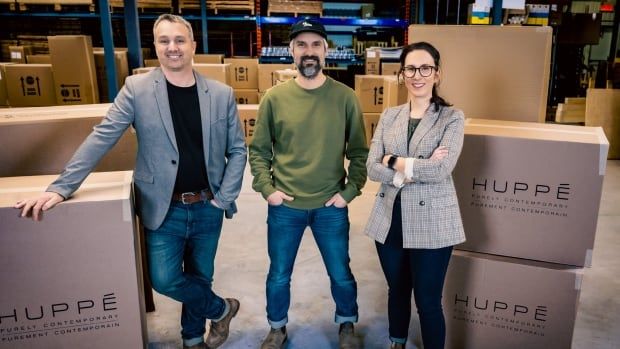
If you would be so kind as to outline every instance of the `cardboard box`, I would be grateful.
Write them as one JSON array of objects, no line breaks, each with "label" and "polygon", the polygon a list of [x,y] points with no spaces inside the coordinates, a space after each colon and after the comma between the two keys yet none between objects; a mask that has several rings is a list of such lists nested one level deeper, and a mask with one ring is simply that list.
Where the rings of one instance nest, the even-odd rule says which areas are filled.
[{"label": "cardboard box", "polygon": [[381,75],[387,75],[389,76],[394,75],[398,75],[400,71],[400,63],[388,62],[383,62],[385,63],[381,63]]},{"label": "cardboard box", "polygon": [[237,104],[258,104],[259,100],[258,99],[258,90],[254,89],[234,89],[234,92]]},{"label": "cardboard box", "polygon": [[453,173],[454,182],[458,196],[467,241],[456,248],[465,250],[579,266],[590,266],[591,262],[607,154],[609,145],[601,128],[488,120],[467,119],[465,127],[465,137],[462,152]]},{"label": "cardboard box", "polygon": [[28,64],[51,64],[51,56],[47,54],[38,54],[34,55],[28,55],[26,56],[26,60]]},{"label": "cardboard box", "polygon": [[14,64],[5,66],[8,102],[10,106],[15,107],[51,106],[56,104],[55,87],[52,70],[52,66],[48,64]]},{"label": "cardboard box", "polygon": [[443,306],[446,323],[446,348],[481,349],[562,348],[570,348],[571,346],[582,281],[583,269],[560,265],[460,251],[454,251],[448,268],[443,295]]},{"label": "cardboard box", "polygon": [[254,132],[258,115],[258,104],[241,104],[243,105],[237,105],[241,122],[244,133],[246,144],[250,143]]},{"label": "cardboard box", "polygon": [[224,63],[230,63],[230,78],[229,78],[231,86],[236,89],[258,89],[258,59],[254,58],[225,58]]},{"label": "cardboard box", "polygon": [[552,27],[513,26],[421,25],[410,25],[409,30],[409,41],[426,41],[431,43],[440,51],[442,62],[442,79],[438,93],[464,112],[466,117],[473,118],[537,122],[545,122],[551,57]]},{"label": "cardboard box", "polygon": [[368,146],[369,144],[370,146],[371,141],[380,118],[381,113],[363,113],[363,116],[365,128],[365,133]]},{"label": "cardboard box", "polygon": [[298,70],[289,69],[285,69],[283,70],[277,70],[273,72],[274,81],[274,85],[276,85],[287,81],[296,78],[298,74]]},{"label": "cardboard box", "polygon": [[383,108],[384,110],[388,108],[404,104],[408,101],[408,91],[404,83],[400,83],[396,75],[389,76],[385,75],[384,78],[383,91],[384,95],[383,102]]},{"label": "cardboard box", "polygon": [[[108,93],[108,85],[107,72],[105,64],[105,54],[103,50],[94,50],[94,56],[96,68],[100,99],[103,102],[111,102],[113,98],[109,98]],[[127,55],[127,50],[115,50],[114,57],[115,61],[117,89],[120,90],[124,84],[126,78],[129,74]]]},{"label": "cardboard box", "polygon": [[24,46],[9,46],[10,55],[11,59],[11,62],[16,63],[20,63],[24,64],[28,62],[27,61],[26,59],[27,55],[32,55],[32,48],[29,44]]},{"label": "cardboard box", "polygon": [[378,113],[382,112],[383,108],[383,99],[384,95],[383,93],[384,77],[380,75],[355,75],[355,92],[360,102],[363,112],[367,113],[371,112]]},{"label": "cardboard box", "polygon": [[72,198],[45,213],[43,222],[37,223],[18,217],[14,202],[40,194],[56,176],[0,178],[0,252],[2,256],[0,267],[3,283],[3,289],[0,304],[2,323],[0,334],[0,348],[147,348],[147,337],[141,274],[140,237],[136,232],[131,186],[132,172],[92,173]]},{"label": "cardboard box", "polygon": [[258,64],[258,91],[263,92],[276,84],[276,78],[274,72],[278,70],[294,69],[294,64]]},{"label": "cardboard box", "polygon": [[132,75],[138,74],[147,73],[157,68],[158,67],[141,67],[137,68],[134,68],[132,71]]},{"label": "cardboard box", "polygon": [[8,100],[7,85],[6,78],[5,65],[9,65],[14,63],[0,63],[0,106],[6,106],[10,104],[8,104]]},{"label": "cardboard box", "polygon": [[223,62],[224,55],[222,54],[195,54],[193,59],[193,63],[198,63],[217,64],[222,64]]},{"label": "cardboard box", "polygon": [[620,90],[616,89],[587,89],[585,126],[598,126],[602,127],[609,141],[610,148],[608,155],[608,159],[620,159]]},{"label": "cardboard box", "polygon": [[144,59],[144,67],[159,67],[160,65],[160,63],[158,59]]},{"label": "cardboard box", "polygon": [[52,63],[54,80],[56,87],[56,94],[57,104],[62,105],[99,103],[99,97],[94,58],[91,37],[83,35],[61,35],[57,36],[48,36],[49,47]]},{"label": "cardboard box", "polygon": [[[96,104],[92,105],[60,106],[48,107],[0,109],[0,137],[3,145],[0,149],[0,177],[23,176],[54,174],[60,173],[79,146],[90,133],[95,125],[99,124],[112,104]],[[129,170],[134,168],[137,149],[137,143],[134,130],[129,129],[99,163],[94,171],[106,171]]]},{"label": "cardboard box", "polygon": [[379,75],[381,66],[380,65],[380,49],[366,49],[365,60],[365,75]]},{"label": "cardboard box", "polygon": [[231,67],[230,64],[194,64],[192,68],[205,77],[211,79],[216,80],[228,85],[231,85],[230,80],[230,71]]}]

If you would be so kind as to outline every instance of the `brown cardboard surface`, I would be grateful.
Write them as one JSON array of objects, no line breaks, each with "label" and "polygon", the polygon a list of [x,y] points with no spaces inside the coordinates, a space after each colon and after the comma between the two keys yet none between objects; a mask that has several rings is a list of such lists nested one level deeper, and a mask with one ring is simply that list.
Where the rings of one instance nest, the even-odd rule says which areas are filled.
[{"label": "brown cardboard surface", "polygon": [[193,69],[205,77],[211,79],[219,81],[225,84],[230,85],[230,71],[231,67],[230,64],[207,64],[202,63],[198,64],[193,64]]},{"label": "brown cardboard surface", "polygon": [[223,63],[229,63],[230,65],[229,78],[231,86],[236,89],[258,89],[258,59],[254,58],[225,58]]},{"label": "brown cardboard surface", "polygon": [[99,103],[99,97],[94,58],[92,44],[90,36],[80,35],[60,35],[58,36],[48,36],[49,47],[52,63],[54,80],[56,87],[56,94],[57,104],[62,105]]},{"label": "brown cardboard surface", "polygon": [[620,90],[616,89],[588,89],[586,100],[586,107],[585,126],[598,126],[602,127],[609,141],[609,147],[608,159],[620,159]]},{"label": "brown cardboard surface", "polygon": [[388,62],[383,62],[385,63],[381,63],[381,75],[386,75],[390,76],[394,75],[398,75],[398,74],[400,70],[400,63]]},{"label": "brown cardboard surface", "polygon": [[365,75],[379,75],[381,66],[380,59],[380,49],[367,49],[365,56]]},{"label": "brown cardboard surface", "polygon": [[27,55],[26,60],[28,64],[51,64],[51,56],[48,54],[37,54],[35,55]]},{"label": "brown cardboard surface", "polygon": [[258,104],[243,104],[237,106],[239,113],[246,143],[249,144],[252,138],[254,131],[256,123],[258,110]]},{"label": "brown cardboard surface", "polygon": [[389,76],[385,75],[384,78],[383,91],[384,95],[383,102],[383,109],[400,105],[406,103],[408,100],[408,90],[404,84],[400,84],[396,76]]},{"label": "brown cardboard surface", "polygon": [[[111,101],[108,95],[108,90],[107,73],[105,65],[105,55],[103,50],[96,50],[94,52],[94,57],[96,68],[97,78],[100,98],[101,102],[111,102]],[[127,50],[115,51],[114,58],[115,58],[116,76],[118,90],[120,90],[123,85],[126,78],[129,74],[127,55]]]},{"label": "brown cardboard surface", "polygon": [[278,70],[293,69],[295,65],[291,64],[258,64],[258,89],[261,93],[265,91],[276,84],[274,72]]},{"label": "brown cardboard surface", "polygon": [[274,85],[276,85],[287,81],[296,77],[297,77],[298,72],[297,70],[289,69],[286,69],[282,70],[277,70],[273,72],[274,81]]},{"label": "brown cardboard surface", "polygon": [[547,263],[534,263],[523,260],[454,250],[448,269],[443,295],[443,306],[446,323],[446,348],[479,349],[570,348],[572,339],[580,293],[583,270],[576,268]]},{"label": "brown cardboard surface", "polygon": [[7,88],[6,77],[5,66],[7,65],[14,64],[9,62],[3,63],[5,62],[0,62],[0,106],[7,106],[8,104],[8,97]]},{"label": "brown cardboard surface", "polygon": [[606,163],[606,156],[609,145],[600,128],[490,120],[467,119],[465,127],[465,137],[462,152],[453,174],[467,241],[457,247],[458,249],[579,266],[590,266]]},{"label": "brown cardboard surface", "polygon": [[25,45],[23,46],[9,46],[10,55],[11,59],[11,62],[15,63],[19,63],[23,64],[27,63],[26,56],[32,54],[32,47],[29,45]]},{"label": "brown cardboard surface", "polygon": [[363,113],[364,122],[365,128],[365,133],[368,146],[369,144],[370,146],[371,141],[380,118],[381,113]]},{"label": "brown cardboard surface", "polygon": [[158,59],[144,59],[144,67],[159,67],[160,65],[160,63]]},{"label": "brown cardboard surface", "polygon": [[147,73],[157,68],[158,67],[141,67],[137,68],[134,68],[132,71],[132,75],[138,74]]},{"label": "brown cardboard surface", "polygon": [[224,55],[222,54],[195,54],[193,60],[194,63],[198,63],[217,64],[222,64],[223,62]]},{"label": "brown cardboard surface", "polygon": [[[45,174],[56,174],[61,172],[70,158],[91,131],[94,126],[99,123],[109,108],[110,104],[63,106],[31,108],[12,108],[0,111],[0,135],[3,145],[0,149],[0,177],[40,175]],[[104,171],[127,170],[134,168],[137,145],[135,133],[129,128],[112,149],[100,162],[94,171]]]},{"label": "brown cardboard surface", "polygon": [[8,103],[13,107],[25,107],[50,106],[56,104],[55,87],[51,64],[13,64],[5,66]]},{"label": "brown cardboard surface", "polygon": [[384,95],[383,91],[384,77],[380,75],[355,75],[355,92],[359,100],[364,113],[368,113],[372,112],[377,113],[383,111],[383,101]]},{"label": "brown cardboard surface", "polygon": [[464,110],[465,117],[504,120],[544,122],[545,118],[550,68],[552,33],[552,27],[524,26],[410,25],[409,30],[409,40],[430,42],[440,51],[442,63],[442,75],[439,93],[458,108]]},{"label": "brown cardboard surface", "polygon": [[3,281],[3,295],[0,299],[0,308],[3,314],[0,336],[0,348],[146,348],[147,343],[143,296],[140,290],[141,285],[140,236],[136,233],[131,192],[132,173],[128,172],[96,173],[90,175],[72,199],[62,203],[44,215],[44,220],[38,223],[18,217],[17,210],[12,207],[16,201],[38,195],[56,176],[0,178],[0,252],[3,258],[0,269]]},{"label": "brown cardboard surface", "polygon": [[256,89],[234,89],[234,93],[237,104],[258,104],[258,90]]}]

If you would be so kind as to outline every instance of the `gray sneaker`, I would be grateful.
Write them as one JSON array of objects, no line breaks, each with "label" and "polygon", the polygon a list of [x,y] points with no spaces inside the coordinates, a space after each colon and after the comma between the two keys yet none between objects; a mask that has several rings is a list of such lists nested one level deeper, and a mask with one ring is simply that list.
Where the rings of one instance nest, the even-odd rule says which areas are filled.
[{"label": "gray sneaker", "polygon": [[346,322],[341,324],[340,323],[339,335],[339,339],[340,349],[356,349],[360,348],[359,340],[354,333],[354,326],[352,322]]},{"label": "gray sneaker", "polygon": [[240,302],[236,299],[232,298],[228,298],[224,300],[229,304],[229,312],[224,318],[216,322],[211,320],[211,325],[209,333],[206,340],[206,346],[210,349],[214,349],[220,346],[227,340],[229,333],[230,323],[233,317],[235,317],[240,307]]},{"label": "gray sneaker", "polygon": [[262,343],[260,349],[282,349],[287,339],[286,326],[278,329],[271,329],[267,336]]}]

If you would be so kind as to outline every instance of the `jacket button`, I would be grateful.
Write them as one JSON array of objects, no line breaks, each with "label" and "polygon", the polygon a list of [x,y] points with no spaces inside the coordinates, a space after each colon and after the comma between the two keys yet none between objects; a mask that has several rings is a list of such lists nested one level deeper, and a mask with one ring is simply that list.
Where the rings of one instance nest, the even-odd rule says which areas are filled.
[{"label": "jacket button", "polygon": [[384,197],[385,194],[384,193],[380,193],[379,195],[380,197]]},{"label": "jacket button", "polygon": [[418,156],[419,159],[423,159],[423,156],[421,155]]},{"label": "jacket button", "polygon": [[177,163],[177,161],[175,160],[171,160],[171,163],[174,165],[178,164]]},{"label": "jacket button", "polygon": [[424,206],[425,205],[425,201],[420,201],[419,204],[420,206]]}]

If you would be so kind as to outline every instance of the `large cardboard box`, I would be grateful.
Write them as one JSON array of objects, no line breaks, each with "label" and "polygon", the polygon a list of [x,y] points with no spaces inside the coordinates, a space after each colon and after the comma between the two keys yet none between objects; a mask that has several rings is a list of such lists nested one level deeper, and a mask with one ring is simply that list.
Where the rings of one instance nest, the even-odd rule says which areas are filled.
[{"label": "large cardboard box", "polygon": [[20,63],[24,64],[27,63],[27,59],[26,61],[27,55],[32,55],[32,48],[29,44],[24,46],[9,46],[10,55],[11,59],[11,62],[16,63]]},{"label": "large cardboard box", "polygon": [[[101,49],[94,49],[94,55],[99,92],[101,102],[110,102],[113,100],[108,95],[108,83],[107,72],[105,64],[105,52]],[[114,55],[116,71],[116,80],[118,91],[123,86],[126,78],[129,74],[129,70],[126,50],[115,50]]]},{"label": "large cardboard box", "polygon": [[381,113],[363,113],[363,116],[365,128],[365,134],[368,146],[370,144],[373,136],[379,121]]},{"label": "large cardboard box", "polygon": [[384,96],[383,101],[383,108],[384,110],[388,108],[404,104],[408,101],[408,91],[404,83],[400,83],[397,76],[391,75],[393,76],[384,76],[383,93]]},{"label": "large cardboard box", "polygon": [[48,54],[37,54],[35,55],[27,55],[26,60],[28,64],[51,64],[51,56]]},{"label": "large cardboard box", "polygon": [[224,56],[223,54],[195,54],[193,58],[193,62],[196,63],[219,64],[222,64]]},{"label": "large cardboard box", "polygon": [[13,64],[5,66],[7,93],[9,105],[13,107],[24,107],[51,106],[56,104],[55,86],[53,77],[52,66],[48,64]]},{"label": "large cardboard box", "polygon": [[234,89],[234,93],[237,104],[258,104],[258,90],[254,89]]},{"label": "large cardboard box", "polygon": [[365,56],[365,75],[379,75],[381,66],[380,59],[380,49],[366,49]]},{"label": "large cardboard box", "polygon": [[467,241],[456,248],[465,250],[579,266],[589,266],[591,262],[607,154],[609,145],[601,128],[489,120],[467,119],[465,126],[465,137],[462,152],[453,173],[454,182],[458,196]]},{"label": "large cardboard box", "polygon": [[537,122],[545,122],[551,55],[552,27],[519,26],[411,25],[409,29],[409,41],[426,41],[431,43],[440,51],[442,63],[442,76],[439,93],[458,108],[463,110],[466,117],[476,118]]},{"label": "large cardboard box", "polygon": [[44,221],[37,223],[19,216],[13,206],[17,201],[39,195],[56,176],[17,177],[0,178],[0,242],[2,290],[0,301],[1,324],[0,329],[0,348],[147,348],[147,339],[141,276],[140,241],[136,231],[131,190],[132,172],[92,173],[72,198],[44,214]]},{"label": "large cardboard box", "polygon": [[219,81],[225,84],[230,85],[230,71],[231,67],[230,64],[207,64],[201,63],[199,64],[193,64],[193,68],[199,73],[205,77],[211,79]]},{"label": "large cardboard box", "polygon": [[285,69],[283,70],[277,70],[273,72],[274,81],[274,85],[280,84],[289,80],[296,78],[298,74],[298,70],[289,69]]},{"label": "large cardboard box", "polygon": [[224,63],[230,63],[230,85],[236,89],[258,89],[258,59],[254,58],[225,58]]},{"label": "large cardboard box", "polygon": [[383,91],[384,87],[384,76],[378,75],[355,75],[355,92],[359,100],[364,113],[379,113],[383,111],[383,101],[384,95]]},{"label": "large cardboard box", "polygon": [[0,63],[0,106],[7,106],[8,104],[7,84],[6,79],[6,75],[5,66],[13,63]]},{"label": "large cardboard box", "polygon": [[608,155],[608,159],[620,159],[620,89],[587,89],[586,105],[585,126],[598,126],[602,127],[610,143],[610,147]]},{"label": "large cardboard box", "polygon": [[572,339],[581,287],[583,270],[568,266],[454,250],[448,269],[443,294],[443,307],[446,320],[446,348],[471,349],[523,349],[571,348]]},{"label": "large cardboard box", "polygon": [[144,67],[159,67],[160,65],[160,63],[158,59],[144,59]]},{"label": "large cardboard box", "polygon": [[250,143],[255,130],[256,122],[258,115],[258,104],[245,104],[243,105],[237,105],[238,109],[242,127],[243,128],[246,144]]},{"label": "large cardboard box", "polygon": [[293,69],[295,65],[291,64],[258,64],[258,88],[259,92],[263,92],[273,86],[277,84],[274,72],[278,70]]},{"label": "large cardboard box", "polygon": [[138,68],[134,68],[132,71],[132,75],[147,73],[157,68],[158,67],[140,67]]},{"label": "large cardboard box", "polygon": [[99,103],[99,96],[97,83],[96,70],[91,39],[91,36],[79,35],[61,35],[57,36],[48,36],[49,47],[52,63],[56,92],[57,104],[62,105]]},{"label": "large cardboard box", "polygon": [[[67,162],[87,136],[91,133],[93,127],[99,123],[112,104],[97,104],[95,105],[61,106],[49,107],[0,109],[0,138],[2,142],[0,149],[0,177],[40,175],[47,174],[56,174],[62,172]],[[134,168],[137,149],[137,143],[134,130],[129,129],[99,163],[94,171],[106,171],[129,170]]]},{"label": "large cardboard box", "polygon": [[394,75],[398,75],[400,71],[400,63],[388,62],[383,62],[385,63],[381,63],[381,75],[386,75],[390,76]]}]

